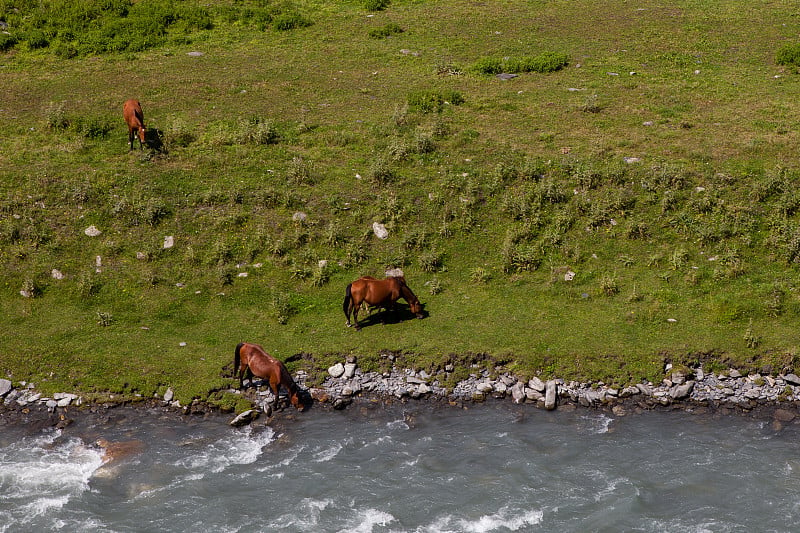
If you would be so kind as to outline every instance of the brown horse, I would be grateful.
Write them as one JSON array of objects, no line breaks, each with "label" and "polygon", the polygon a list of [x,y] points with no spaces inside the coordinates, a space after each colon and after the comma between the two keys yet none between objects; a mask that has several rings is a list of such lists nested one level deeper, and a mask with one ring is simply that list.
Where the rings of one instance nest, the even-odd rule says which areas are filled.
[{"label": "brown horse", "polygon": [[404,298],[409,305],[411,311],[418,318],[423,318],[422,305],[408,286],[403,276],[391,276],[381,280],[368,276],[364,276],[353,282],[348,284],[343,304],[343,310],[347,318],[346,326],[351,327],[350,319],[352,314],[355,329],[360,329],[358,322],[358,314],[362,303],[372,306],[381,307],[390,311],[394,309],[395,302],[400,298]]},{"label": "brown horse", "polygon": [[282,385],[288,392],[291,405],[302,410],[306,407],[302,392],[283,363],[270,355],[260,345],[249,343],[239,343],[236,347],[234,361],[234,372],[238,373],[241,387],[245,378],[253,375],[268,380],[270,388],[274,395],[273,407],[277,405],[279,389]]},{"label": "brown horse", "polygon": [[134,99],[130,99],[124,102],[123,111],[123,116],[128,126],[129,134],[129,151],[133,149],[133,145],[134,139],[137,134],[140,142],[140,149],[143,149],[145,142],[146,129],[144,125],[143,112],[139,101]]}]

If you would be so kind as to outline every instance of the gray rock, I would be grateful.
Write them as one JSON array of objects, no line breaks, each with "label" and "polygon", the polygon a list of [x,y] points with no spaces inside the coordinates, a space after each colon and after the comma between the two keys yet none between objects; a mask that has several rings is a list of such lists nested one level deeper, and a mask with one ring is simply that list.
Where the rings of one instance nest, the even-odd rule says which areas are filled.
[{"label": "gray rock", "polygon": [[557,384],[555,380],[550,380],[546,383],[545,402],[545,409],[552,410],[556,408],[557,388]]},{"label": "gray rock", "polygon": [[694,381],[688,381],[686,383],[672,387],[669,392],[669,396],[673,399],[683,399],[688,397],[691,393],[694,387],[695,383]]},{"label": "gray rock", "polygon": [[352,363],[346,363],[344,366],[344,371],[343,375],[346,379],[350,379],[354,376],[356,368],[356,364]]},{"label": "gray rock", "polygon": [[328,371],[329,375],[334,378],[338,378],[345,374],[345,368],[343,364],[337,363],[329,368]]},{"label": "gray rock", "polygon": [[538,377],[533,377],[535,378],[530,379],[528,383],[528,387],[532,389],[541,393],[545,392],[546,386],[544,382]]},{"label": "gray rock", "polygon": [[783,378],[786,383],[790,385],[796,386],[800,386],[800,377],[793,373],[789,373],[791,374],[784,375]]},{"label": "gray rock", "polygon": [[163,398],[165,402],[170,402],[173,400],[174,396],[174,391],[170,388],[168,388],[164,395],[164,398]]},{"label": "gray rock", "polygon": [[234,418],[230,423],[231,426],[238,427],[250,424],[254,420],[258,417],[258,412],[254,409],[250,409],[241,413]]},{"label": "gray rock", "polygon": [[7,394],[12,390],[12,383],[10,380],[4,379],[0,379],[0,397],[4,397]]},{"label": "gray rock", "polygon": [[524,402],[526,398],[525,391],[525,387],[523,383],[518,382],[512,386],[510,390],[513,402],[518,404]]}]

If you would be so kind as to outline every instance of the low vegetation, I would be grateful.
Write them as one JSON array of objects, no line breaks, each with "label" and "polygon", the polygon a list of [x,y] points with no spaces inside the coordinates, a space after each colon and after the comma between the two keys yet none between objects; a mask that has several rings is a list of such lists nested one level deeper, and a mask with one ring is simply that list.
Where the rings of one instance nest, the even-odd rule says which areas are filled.
[{"label": "low vegetation", "polygon": [[[0,59],[5,91],[0,120],[5,125],[0,164],[0,309],[4,333],[0,338],[0,376],[33,382],[44,391],[66,390],[147,398],[171,388],[182,403],[201,398],[227,407],[238,403],[227,394],[233,350],[238,341],[255,341],[280,358],[320,379],[320,370],[353,354],[364,368],[385,368],[390,354],[399,365],[434,370],[454,362],[466,376],[472,364],[516,373],[621,384],[661,379],[665,362],[714,370],[782,371],[797,366],[800,310],[800,170],[797,164],[800,105],[797,101],[796,30],[784,24],[796,10],[788,1],[746,10],[733,0],[672,7],[647,1],[634,7],[616,2],[504,2],[481,5],[447,1],[339,2],[182,1],[39,2],[0,0]],[[369,325],[359,332],[346,328],[341,307],[346,283],[362,275],[381,276],[389,268],[401,268],[429,317]],[[129,152],[121,102],[131,97],[143,102],[149,148]],[[503,81],[495,73],[520,74]]]}]

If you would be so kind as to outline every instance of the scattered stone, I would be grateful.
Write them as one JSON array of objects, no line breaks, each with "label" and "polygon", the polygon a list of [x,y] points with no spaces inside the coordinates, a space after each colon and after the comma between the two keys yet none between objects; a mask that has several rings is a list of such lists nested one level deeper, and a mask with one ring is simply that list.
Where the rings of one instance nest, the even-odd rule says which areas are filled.
[{"label": "scattered stone", "polygon": [[297,222],[304,223],[307,219],[307,215],[305,212],[297,211],[299,212],[295,212],[292,216],[292,221]]},{"label": "scattered stone", "polygon": [[194,57],[200,57],[204,55],[204,53],[199,51],[191,51],[187,53],[187,56]]},{"label": "scattered stone", "polygon": [[388,230],[386,228],[382,223],[374,222],[372,226],[374,234],[378,238],[382,240],[388,238],[389,234]]},{"label": "scattered stone", "polygon": [[170,388],[168,388],[164,395],[163,401],[167,402],[171,402],[173,400],[174,396],[174,391]]},{"label": "scattered stone", "polygon": [[0,379],[0,397],[4,397],[5,396],[12,390],[12,386],[13,386],[11,381],[6,379]]},{"label": "scattered stone", "polygon": [[136,253],[136,259],[141,261],[142,260],[146,260],[148,256],[147,255],[146,253],[139,251],[137,252]]},{"label": "scattered stone", "polygon": [[541,379],[537,377],[532,377],[528,383],[528,387],[538,392],[543,393],[546,389],[546,385]]},{"label": "scattered stone", "polygon": [[101,235],[102,233],[96,226],[92,225],[91,225],[84,230],[84,232],[87,236],[94,237]]},{"label": "scattered stone", "polygon": [[355,363],[345,363],[343,367],[344,368],[343,377],[347,379],[351,379],[355,375],[356,365]]},{"label": "scattered stone", "polygon": [[169,249],[173,247],[174,245],[174,237],[172,236],[165,236],[163,244],[163,248],[165,249]]},{"label": "scattered stone", "polygon": [[496,75],[497,78],[505,81],[508,80],[515,78],[519,76],[517,74],[509,73],[501,73]]},{"label": "scattered stone", "polygon": [[63,280],[65,276],[64,275],[60,270],[54,268],[54,269],[51,270],[51,277],[54,279],[59,280]]}]

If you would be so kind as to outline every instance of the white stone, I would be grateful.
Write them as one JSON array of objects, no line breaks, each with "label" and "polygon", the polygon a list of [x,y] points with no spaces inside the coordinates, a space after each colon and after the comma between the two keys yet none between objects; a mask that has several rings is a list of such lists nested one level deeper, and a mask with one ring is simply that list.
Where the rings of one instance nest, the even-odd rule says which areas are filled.
[{"label": "white stone", "polygon": [[61,280],[64,278],[64,274],[60,271],[57,269],[52,269],[51,274],[52,278],[57,280]]},{"label": "white stone", "polygon": [[342,376],[345,372],[345,368],[343,364],[338,363],[328,368],[329,375],[334,378],[338,378]]},{"label": "white stone", "polygon": [[389,234],[388,230],[386,228],[382,223],[374,222],[372,226],[375,236],[382,240],[388,238]]},{"label": "white stone", "polygon": [[572,281],[575,277],[576,273],[570,270],[565,273],[564,278],[565,281]]},{"label": "white stone", "polygon": [[102,233],[96,226],[92,225],[91,225],[84,230],[84,232],[87,236],[94,237],[101,235]]},{"label": "white stone", "polygon": [[174,245],[174,237],[172,236],[165,236],[163,244],[163,248],[166,249],[172,248]]}]

